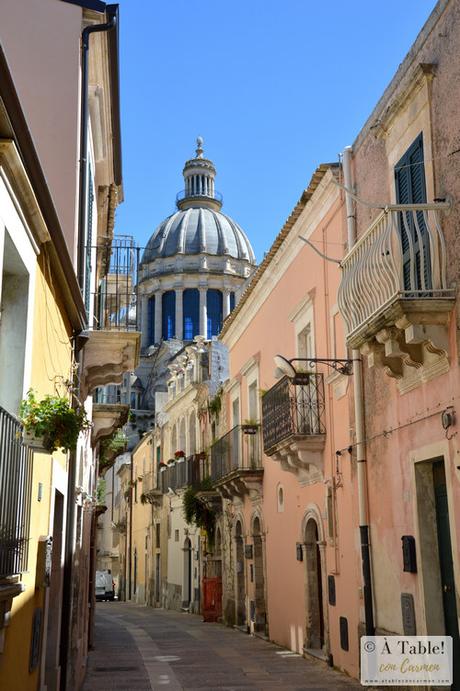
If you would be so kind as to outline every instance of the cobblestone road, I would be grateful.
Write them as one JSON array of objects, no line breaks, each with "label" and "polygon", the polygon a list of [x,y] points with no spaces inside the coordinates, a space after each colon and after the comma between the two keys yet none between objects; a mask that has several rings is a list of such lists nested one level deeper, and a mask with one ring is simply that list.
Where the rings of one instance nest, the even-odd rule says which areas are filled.
[{"label": "cobblestone road", "polygon": [[98,604],[96,616],[95,649],[90,654],[88,671],[83,691],[148,691],[164,689],[175,691],[182,689],[201,691],[227,690],[238,691],[281,689],[288,691],[339,689],[354,691],[362,688],[359,683],[314,661],[310,661],[264,641],[219,624],[206,624],[197,616],[115,602]]}]

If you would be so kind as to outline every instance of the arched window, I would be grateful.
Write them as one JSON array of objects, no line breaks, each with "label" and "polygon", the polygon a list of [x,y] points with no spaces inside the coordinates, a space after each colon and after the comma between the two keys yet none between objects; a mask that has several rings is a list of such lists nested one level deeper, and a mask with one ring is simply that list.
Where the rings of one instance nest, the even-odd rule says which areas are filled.
[{"label": "arched window", "polygon": [[147,312],[148,322],[147,330],[148,338],[148,344],[146,345],[151,345],[155,343],[155,296],[153,296],[148,299],[148,308]]},{"label": "arched window", "polygon": [[175,291],[166,291],[162,297],[162,336],[165,341],[174,337],[176,329],[175,320],[175,310],[176,300]]},{"label": "arched window", "polygon": [[223,296],[221,291],[211,289],[207,291],[207,337],[210,338],[218,335],[222,327],[223,311]]},{"label": "arched window", "polygon": [[186,289],[183,293],[183,336],[184,340],[192,340],[199,332],[199,293],[198,289]]}]

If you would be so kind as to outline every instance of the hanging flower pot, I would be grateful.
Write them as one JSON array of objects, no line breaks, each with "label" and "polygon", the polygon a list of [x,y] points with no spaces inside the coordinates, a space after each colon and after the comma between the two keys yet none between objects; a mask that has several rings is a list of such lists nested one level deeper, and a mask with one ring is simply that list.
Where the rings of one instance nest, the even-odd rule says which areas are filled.
[{"label": "hanging flower pot", "polygon": [[43,437],[39,437],[35,435],[32,431],[28,431],[24,428],[22,435],[22,440],[24,445],[35,450],[40,451],[47,451],[44,445],[44,441]]},{"label": "hanging flower pot", "polygon": [[29,390],[26,398],[21,402],[19,416],[24,429],[24,443],[36,448],[44,449],[51,454],[58,449],[65,451],[75,450],[79,433],[91,427],[91,422],[87,417],[86,412],[83,407],[75,409],[70,404],[67,398],[58,396],[46,395],[41,401],[37,399],[33,390]]}]

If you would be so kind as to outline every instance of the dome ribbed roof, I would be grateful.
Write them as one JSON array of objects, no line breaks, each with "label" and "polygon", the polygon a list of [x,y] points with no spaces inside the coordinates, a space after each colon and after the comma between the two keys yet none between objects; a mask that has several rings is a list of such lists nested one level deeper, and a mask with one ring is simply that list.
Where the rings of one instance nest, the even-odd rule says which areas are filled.
[{"label": "dome ribbed roof", "polygon": [[197,142],[196,157],[186,161],[183,172],[185,189],[177,195],[176,202],[179,210],[161,223],[150,238],[142,258],[142,263],[148,263],[160,258],[171,257],[177,255],[192,255],[205,254],[217,256],[225,256],[255,264],[255,257],[249,241],[241,227],[232,219],[220,211],[222,204],[222,196],[215,191],[214,182],[216,171],[213,162],[203,157],[203,139],[198,137]]},{"label": "dome ribbed roof", "polygon": [[142,263],[147,263],[159,258],[170,257],[179,254],[191,255],[203,253],[218,256],[228,256],[255,264],[255,257],[250,242],[241,227],[233,220],[221,212],[205,207],[200,206],[178,211],[163,221],[157,228],[151,237],[147,245],[142,258]]}]

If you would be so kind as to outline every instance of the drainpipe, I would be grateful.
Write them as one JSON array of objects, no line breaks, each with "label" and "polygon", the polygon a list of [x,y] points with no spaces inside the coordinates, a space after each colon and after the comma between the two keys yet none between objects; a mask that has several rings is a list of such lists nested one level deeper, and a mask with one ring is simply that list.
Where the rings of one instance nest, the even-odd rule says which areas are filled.
[{"label": "drainpipe", "polygon": [[87,26],[82,32],[81,41],[81,60],[80,137],[79,184],[78,217],[78,244],[77,267],[77,275],[81,291],[84,292],[84,283],[85,267],[84,263],[87,214],[87,197],[86,193],[87,183],[88,129],[88,66],[89,38],[92,33],[108,31],[116,26],[116,9],[108,6],[106,11],[109,18],[107,23]]},{"label": "drainpipe", "polygon": [[[366,635],[371,636],[375,634],[374,623],[372,585],[370,558],[369,531],[369,519],[366,448],[364,408],[364,399],[363,376],[361,355],[359,350],[353,350],[352,354],[353,364],[354,405],[357,460],[358,501],[361,552]],[[354,212],[353,199],[347,191],[345,195],[346,207],[348,251],[350,251],[356,241],[356,221]],[[344,149],[343,160],[344,185],[348,190],[352,190],[351,160],[353,147],[349,146]]]}]

